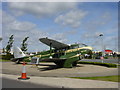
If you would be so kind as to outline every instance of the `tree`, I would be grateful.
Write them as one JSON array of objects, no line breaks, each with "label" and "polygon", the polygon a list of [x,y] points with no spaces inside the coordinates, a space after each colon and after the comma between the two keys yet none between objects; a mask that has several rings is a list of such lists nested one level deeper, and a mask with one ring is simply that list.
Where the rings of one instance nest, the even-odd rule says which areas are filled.
[{"label": "tree", "polygon": [[10,54],[11,49],[14,41],[14,38],[12,34],[9,38],[8,44],[7,45],[5,49],[6,49],[6,53],[9,54]]},{"label": "tree", "polygon": [[0,37],[0,42],[2,39],[2,37]]},{"label": "tree", "polygon": [[5,53],[5,49],[4,47],[2,53]]},{"label": "tree", "polygon": [[24,37],[26,38],[22,41],[21,48],[22,51],[25,52],[27,51],[27,46],[28,44],[26,42],[29,37]]}]

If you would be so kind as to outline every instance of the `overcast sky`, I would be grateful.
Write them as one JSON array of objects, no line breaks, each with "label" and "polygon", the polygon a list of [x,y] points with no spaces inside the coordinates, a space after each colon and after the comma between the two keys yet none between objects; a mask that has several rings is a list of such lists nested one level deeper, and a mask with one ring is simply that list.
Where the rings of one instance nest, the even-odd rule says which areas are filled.
[{"label": "overcast sky", "polygon": [[46,37],[57,40],[64,43],[68,44],[72,44],[77,42],[86,44],[93,47],[95,51],[96,50],[100,50],[101,48],[101,40],[99,36],[99,34],[103,33],[103,39],[106,49],[111,49],[116,51],[118,46],[117,42],[118,38],[118,3],[116,2],[83,2],[85,3],[79,2],[68,2],[64,3],[60,2],[2,2],[2,8],[0,12],[2,12],[2,27],[3,47],[6,46],[9,37],[13,34],[14,36],[14,46],[19,46],[20,48],[20,45],[23,39],[27,36],[29,37],[28,42],[27,40],[28,46],[28,51],[32,51],[32,52],[36,51],[40,51],[48,49],[49,47],[40,42],[39,39],[40,38]]}]

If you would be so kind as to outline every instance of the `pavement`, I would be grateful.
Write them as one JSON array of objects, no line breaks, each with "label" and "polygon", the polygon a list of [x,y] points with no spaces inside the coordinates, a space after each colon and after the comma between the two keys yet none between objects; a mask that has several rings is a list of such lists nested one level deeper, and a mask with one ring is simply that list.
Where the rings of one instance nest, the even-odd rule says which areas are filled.
[{"label": "pavement", "polygon": [[2,88],[54,88],[56,87],[52,87],[47,85],[40,84],[36,84],[28,82],[22,82],[20,81],[7,78],[2,78]]},{"label": "pavement", "polygon": [[22,84],[18,84],[15,86],[20,85],[17,87],[25,87],[26,84],[31,86],[32,85],[37,87],[35,88],[40,87],[38,86],[45,88],[43,87],[50,88],[48,87],[61,88],[118,88],[118,83],[116,82],[102,81],[94,80],[80,79],[66,78],[69,77],[84,77],[99,76],[103,76],[118,75],[118,68],[109,68],[101,66],[96,65],[78,64],[78,66],[74,68],[58,68],[52,63],[42,63],[37,67],[33,65],[26,65],[26,72],[28,77],[30,77],[30,79],[28,80],[18,80],[18,76],[19,78],[21,76],[22,68],[23,67],[22,64],[16,64],[13,62],[5,62],[7,63],[2,63],[2,68],[0,68],[2,71],[0,75],[2,77],[3,81],[3,86],[8,88],[12,85],[8,86],[5,86],[6,82],[7,84],[6,79],[9,83],[11,82],[15,82],[16,84],[16,80],[19,83],[24,83]]},{"label": "pavement", "polygon": [[[118,68],[110,68],[102,66],[94,65],[82,64],[78,64],[77,67],[71,68],[57,68],[55,64],[53,63],[42,63],[37,67],[34,65],[26,65],[26,71],[29,76],[34,76],[49,77],[90,77],[99,76],[103,76],[118,75]],[[2,63],[2,73],[5,74],[17,75],[21,75],[22,69],[22,64],[15,64],[14,62],[11,62],[7,63]]]},{"label": "pavement", "polygon": [[[57,88],[118,88],[118,84],[117,82],[101,81],[95,80],[79,79],[74,79],[70,78],[58,77],[60,78],[56,77],[43,77],[29,76],[31,78],[28,80],[18,80],[17,78],[21,76],[15,75],[2,74],[2,78],[10,79],[12,80],[16,80],[18,82],[23,83],[27,83],[29,84],[30,82],[30,85],[36,85],[34,84],[39,85],[40,85],[52,87]],[[5,84],[7,83],[2,83]],[[21,87],[22,89],[22,84]],[[7,88],[9,88],[8,86]]]}]

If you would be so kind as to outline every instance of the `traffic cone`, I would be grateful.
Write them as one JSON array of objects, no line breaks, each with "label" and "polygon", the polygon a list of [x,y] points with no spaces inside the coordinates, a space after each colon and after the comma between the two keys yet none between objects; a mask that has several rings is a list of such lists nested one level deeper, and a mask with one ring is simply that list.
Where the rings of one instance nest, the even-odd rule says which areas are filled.
[{"label": "traffic cone", "polygon": [[17,78],[23,80],[31,79],[29,78],[31,77],[27,77],[26,71],[25,68],[26,70],[25,65],[26,65],[24,61],[23,63],[23,67],[21,77]]}]

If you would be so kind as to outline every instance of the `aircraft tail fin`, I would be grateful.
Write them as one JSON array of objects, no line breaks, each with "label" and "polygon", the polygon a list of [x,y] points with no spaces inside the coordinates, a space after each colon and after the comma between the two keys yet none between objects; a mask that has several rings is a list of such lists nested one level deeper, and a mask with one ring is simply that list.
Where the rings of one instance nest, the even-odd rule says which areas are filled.
[{"label": "aircraft tail fin", "polygon": [[26,56],[23,52],[19,47],[14,47],[13,51],[14,53],[14,58],[21,58]]}]

